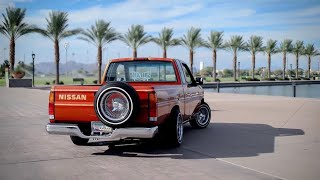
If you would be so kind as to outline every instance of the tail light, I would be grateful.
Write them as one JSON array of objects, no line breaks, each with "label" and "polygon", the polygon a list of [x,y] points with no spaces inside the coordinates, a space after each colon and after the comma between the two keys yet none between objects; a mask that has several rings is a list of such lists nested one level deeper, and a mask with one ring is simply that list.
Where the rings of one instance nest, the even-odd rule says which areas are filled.
[{"label": "tail light", "polygon": [[148,111],[149,121],[157,121],[157,100],[156,93],[154,92],[150,92],[148,95]]},{"label": "tail light", "polygon": [[54,91],[50,91],[49,100],[49,118],[50,122],[53,122],[54,120]]}]

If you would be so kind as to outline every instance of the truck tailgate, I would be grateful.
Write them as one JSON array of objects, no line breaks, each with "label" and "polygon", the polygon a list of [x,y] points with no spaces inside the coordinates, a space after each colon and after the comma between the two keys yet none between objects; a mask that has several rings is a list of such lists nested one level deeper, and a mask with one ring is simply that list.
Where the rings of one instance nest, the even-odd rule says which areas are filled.
[{"label": "truck tailgate", "polygon": [[84,122],[97,121],[98,119],[95,112],[94,107],[94,96],[95,94],[101,86],[97,85],[97,86],[54,86],[55,96],[55,120],[58,121],[68,122],[66,121],[75,122]]}]

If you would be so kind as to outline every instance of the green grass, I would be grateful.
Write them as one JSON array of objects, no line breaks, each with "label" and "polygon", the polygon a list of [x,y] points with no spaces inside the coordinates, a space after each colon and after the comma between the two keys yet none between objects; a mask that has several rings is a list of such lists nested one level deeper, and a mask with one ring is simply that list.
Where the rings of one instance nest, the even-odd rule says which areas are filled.
[{"label": "green grass", "polygon": [[5,79],[0,79],[0,87],[3,86],[5,86]]},{"label": "green grass", "polygon": [[[219,77],[221,78],[216,78],[218,79],[222,82],[234,82],[233,79],[233,77]],[[204,83],[209,82],[213,82],[213,78],[211,77],[205,77]]]},{"label": "green grass", "polygon": [[[53,82],[54,79],[55,81],[55,77],[53,76],[51,77],[35,77],[35,86],[41,86],[46,85],[46,82],[48,82],[51,84],[49,85],[54,85]],[[71,77],[60,77],[60,81],[63,81],[65,85],[76,85],[81,83],[79,82],[77,82],[73,83],[73,78]],[[88,77],[84,78],[84,84],[94,84],[93,81],[98,79],[96,78],[98,77]],[[5,79],[0,79],[0,87],[3,86],[5,86]],[[29,78],[31,77],[26,77]]]}]

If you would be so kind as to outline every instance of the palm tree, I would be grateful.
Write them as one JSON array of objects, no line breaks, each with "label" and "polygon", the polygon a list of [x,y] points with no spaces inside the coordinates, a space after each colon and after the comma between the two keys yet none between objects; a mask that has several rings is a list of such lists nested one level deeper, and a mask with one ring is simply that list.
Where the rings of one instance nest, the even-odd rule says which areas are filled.
[{"label": "palm tree", "polygon": [[144,27],[141,25],[132,25],[130,29],[128,29],[128,31],[124,36],[120,36],[119,38],[130,47],[133,49],[133,57],[136,58],[137,56],[137,51],[138,47],[147,43],[151,41],[152,39],[152,37],[145,32],[144,31]]},{"label": "palm tree", "polygon": [[249,52],[251,53],[252,57],[252,79],[254,79],[255,69],[255,65],[256,53],[262,51],[263,51],[263,46],[262,37],[258,36],[251,36],[247,43],[246,44],[247,47],[246,47]]},{"label": "palm tree", "polygon": [[98,66],[98,82],[100,85],[101,81],[101,76],[102,56],[102,50],[105,45],[119,38],[119,34],[111,27],[110,26],[110,22],[106,22],[103,20],[99,20],[95,22],[95,26],[92,25],[90,29],[89,27],[86,31],[84,31],[80,33],[84,36],[78,38],[84,40],[94,45],[98,48],[97,56]]},{"label": "palm tree", "polygon": [[220,49],[224,49],[223,40],[223,32],[213,31],[211,31],[209,38],[208,36],[208,40],[205,44],[206,47],[212,50],[213,54],[212,61],[213,59],[213,72],[212,70],[213,80],[215,83],[216,79],[216,70],[217,54],[217,50]]},{"label": "palm tree", "polygon": [[233,73],[234,81],[238,80],[236,78],[237,62],[237,52],[240,51],[246,50],[246,45],[244,41],[242,36],[236,35],[234,36],[232,36],[230,40],[225,43],[225,47],[230,50],[232,50],[234,55],[233,62]]},{"label": "palm tree", "polygon": [[310,78],[311,66],[311,57],[313,57],[319,55],[320,55],[320,53],[314,48],[314,44],[308,44],[305,48],[304,53],[302,53],[308,57],[308,78]]},{"label": "palm tree", "polygon": [[202,29],[198,28],[191,27],[187,32],[187,34],[182,36],[181,40],[181,44],[187,48],[189,49],[189,59],[191,71],[192,75],[193,73],[193,60],[194,50],[199,47],[204,46],[204,41],[201,37],[201,30]]},{"label": "palm tree", "polygon": [[180,45],[180,43],[179,39],[174,39],[172,38],[173,34],[173,28],[168,28],[164,27],[159,34],[159,38],[152,38],[152,41],[156,43],[158,45],[163,49],[163,58],[166,58],[167,56],[167,48],[171,46],[175,46]]},{"label": "palm tree", "polygon": [[54,43],[55,60],[56,66],[56,79],[55,83],[58,84],[59,82],[59,64],[60,60],[59,47],[59,41],[67,37],[69,37],[77,34],[81,32],[81,29],[79,29],[67,30],[68,24],[68,16],[67,12],[55,11],[53,11],[49,13],[49,18],[46,18],[47,23],[47,27],[48,28],[44,29],[37,28],[36,31],[37,32],[53,41]]},{"label": "palm tree", "polygon": [[299,66],[299,56],[303,54],[304,48],[304,44],[303,46],[304,42],[302,41],[296,41],[295,45],[293,47],[292,52],[296,57],[296,78],[299,78],[298,70]]},{"label": "palm tree", "polygon": [[287,56],[286,58],[287,53],[291,53],[292,51],[293,46],[292,45],[292,40],[286,39],[284,41],[280,43],[279,52],[280,50],[283,54],[283,79],[285,79],[286,62]]},{"label": "palm tree", "polygon": [[10,40],[10,46],[9,44],[10,50],[9,60],[10,58],[11,71],[15,70],[14,69],[15,59],[15,43],[18,38],[26,34],[33,32],[35,26],[31,25],[28,25],[28,24],[24,22],[25,15],[26,13],[26,9],[16,8],[12,7],[8,7],[7,9],[6,7],[6,15],[2,13],[4,20],[0,26],[0,33],[2,34]]},{"label": "palm tree", "polygon": [[277,41],[275,40],[269,39],[267,42],[267,44],[265,48],[264,49],[265,53],[267,54],[268,60],[267,65],[268,63],[268,78],[272,77],[271,76],[271,56],[274,54],[278,53],[278,48],[276,47],[277,45]]}]

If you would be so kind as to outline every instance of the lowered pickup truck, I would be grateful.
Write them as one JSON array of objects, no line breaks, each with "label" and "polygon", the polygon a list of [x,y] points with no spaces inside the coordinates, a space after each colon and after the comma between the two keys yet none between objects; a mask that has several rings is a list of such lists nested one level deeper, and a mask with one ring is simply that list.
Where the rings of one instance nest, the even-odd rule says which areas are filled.
[{"label": "lowered pickup truck", "polygon": [[182,143],[183,135],[183,124],[189,122],[193,128],[206,128],[210,122],[211,116],[211,110],[208,104],[204,100],[204,91],[200,85],[203,83],[202,78],[195,80],[188,67],[184,62],[179,60],[166,58],[122,58],[112,60],[106,67],[101,85],[57,86],[52,86],[49,97],[49,115],[50,123],[46,125],[47,132],[51,134],[69,135],[73,143],[77,145],[84,145],[88,143],[89,139],[99,139],[110,142],[120,142],[128,140],[138,140],[155,138],[159,136],[164,138],[166,142],[173,146],[178,146]]}]

